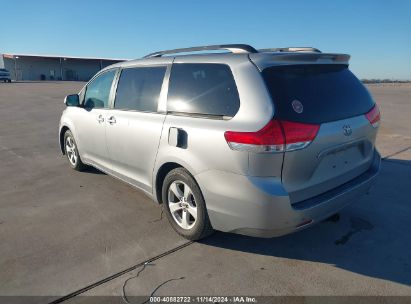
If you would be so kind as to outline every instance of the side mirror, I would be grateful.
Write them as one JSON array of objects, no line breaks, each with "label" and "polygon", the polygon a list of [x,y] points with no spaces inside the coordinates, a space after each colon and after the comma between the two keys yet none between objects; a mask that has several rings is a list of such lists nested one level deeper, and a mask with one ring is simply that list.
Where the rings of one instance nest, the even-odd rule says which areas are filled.
[{"label": "side mirror", "polygon": [[77,94],[73,94],[65,97],[64,102],[66,106],[79,106],[80,104],[79,100],[79,96]]}]

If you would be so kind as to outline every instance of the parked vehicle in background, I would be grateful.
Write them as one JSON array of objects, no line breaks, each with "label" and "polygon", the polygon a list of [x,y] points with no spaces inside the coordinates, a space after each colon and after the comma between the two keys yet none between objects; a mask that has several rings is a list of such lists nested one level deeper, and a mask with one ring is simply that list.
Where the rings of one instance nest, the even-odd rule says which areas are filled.
[{"label": "parked vehicle in background", "polygon": [[[303,229],[332,215],[369,190],[379,170],[380,156],[374,146],[380,119],[378,107],[366,89],[348,68],[349,55],[324,53],[314,48],[282,48],[257,50],[247,45],[219,45],[164,51],[151,54],[141,59],[115,64],[102,70],[77,94],[67,96],[65,100],[67,107],[62,115],[59,130],[61,152],[66,155],[71,167],[80,171],[91,165],[138,188],[163,205],[170,223],[177,232],[188,239],[197,240],[211,233],[213,229],[261,237],[279,236]],[[230,53],[204,53],[212,50],[228,50]],[[198,51],[202,54],[175,55]]]},{"label": "parked vehicle in background", "polygon": [[1,68],[0,69],[0,81],[11,83],[11,80],[10,73],[7,69]]}]

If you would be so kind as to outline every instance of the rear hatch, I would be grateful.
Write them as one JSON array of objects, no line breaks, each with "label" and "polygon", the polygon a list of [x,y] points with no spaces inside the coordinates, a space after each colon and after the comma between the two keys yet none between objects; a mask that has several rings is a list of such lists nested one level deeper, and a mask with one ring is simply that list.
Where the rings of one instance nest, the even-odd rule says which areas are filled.
[{"label": "rear hatch", "polygon": [[292,204],[308,199],[346,183],[364,172],[369,168],[373,160],[376,129],[365,115],[374,109],[375,104],[367,90],[362,84],[349,70],[347,64],[336,63],[326,64],[305,64],[300,64],[276,66],[269,66],[262,69],[262,74],[275,106],[275,119],[279,121],[293,122],[297,125],[318,126],[318,132],[309,144],[300,148],[285,150],[281,179],[285,188],[290,195]]}]

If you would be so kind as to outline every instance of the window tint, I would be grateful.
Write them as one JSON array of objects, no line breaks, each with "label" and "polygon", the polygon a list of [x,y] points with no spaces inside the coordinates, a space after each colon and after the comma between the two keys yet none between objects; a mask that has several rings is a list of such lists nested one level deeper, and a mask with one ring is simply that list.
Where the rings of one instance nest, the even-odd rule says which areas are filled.
[{"label": "window tint", "polygon": [[116,73],[116,70],[111,70],[102,74],[97,77],[87,86],[85,96],[84,106],[87,108],[104,108],[108,107],[109,97],[112,84],[114,77]]},{"label": "window tint", "polygon": [[158,101],[166,69],[166,67],[140,67],[138,68],[132,68],[124,69],[121,74],[117,88],[117,90],[114,108],[119,109],[129,109],[141,111],[155,112],[157,111]]},{"label": "window tint", "polygon": [[[281,119],[299,122],[312,123],[320,123],[338,120],[364,114],[372,108],[374,103],[370,95],[367,90],[355,76],[351,73],[346,65],[296,65],[294,66],[271,67],[263,70],[263,75],[276,107],[276,115]],[[293,109],[299,104],[300,109]]]},{"label": "window tint", "polygon": [[217,64],[173,64],[171,72],[170,83],[168,95],[168,103],[167,107],[168,111],[225,116],[233,116],[237,113],[240,103],[237,88],[232,74],[230,69],[227,65]]}]

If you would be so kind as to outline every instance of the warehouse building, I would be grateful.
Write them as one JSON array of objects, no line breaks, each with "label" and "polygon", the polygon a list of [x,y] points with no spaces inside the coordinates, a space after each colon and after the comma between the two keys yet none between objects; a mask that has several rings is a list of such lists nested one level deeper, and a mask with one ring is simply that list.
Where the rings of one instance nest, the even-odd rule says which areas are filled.
[{"label": "warehouse building", "polygon": [[6,68],[10,73],[13,81],[18,81],[55,80],[88,81],[96,72],[109,65],[126,60],[128,59],[98,58],[89,58],[64,56],[21,54],[0,54],[0,68]]}]

